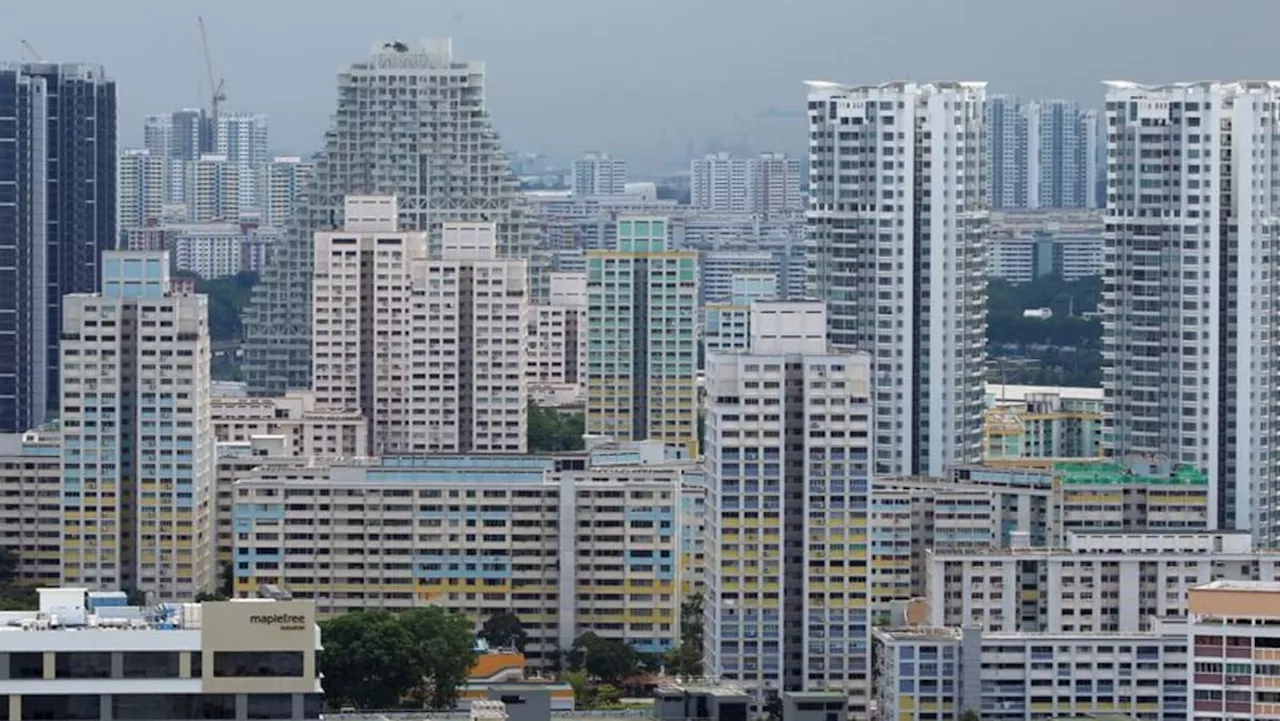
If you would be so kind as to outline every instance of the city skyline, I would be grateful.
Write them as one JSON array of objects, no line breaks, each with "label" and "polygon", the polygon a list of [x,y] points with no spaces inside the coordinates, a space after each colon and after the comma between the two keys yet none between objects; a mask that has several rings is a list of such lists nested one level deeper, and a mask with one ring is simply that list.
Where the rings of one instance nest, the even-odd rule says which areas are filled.
[{"label": "city skyline", "polygon": [[[627,159],[636,174],[683,168],[704,142],[783,150],[798,156],[804,148],[804,118],[794,113],[804,96],[803,79],[829,79],[860,83],[907,77],[987,80],[991,92],[1070,100],[1091,107],[1101,106],[1105,78],[1131,77],[1154,81],[1191,77],[1259,77],[1268,75],[1269,40],[1262,30],[1280,20],[1280,5],[1252,0],[1229,3],[1206,15],[1169,10],[1151,18],[1140,8],[1091,0],[1033,8],[1007,0],[946,4],[857,6],[811,0],[800,10],[767,4],[734,5],[732,13],[720,2],[682,8],[678,24],[663,5],[608,8],[576,0],[529,6],[478,7],[452,0],[430,6],[390,0],[366,6],[308,4],[305,14],[278,3],[270,13],[249,2],[171,4],[124,0],[105,6],[67,1],[13,5],[0,10],[0,55],[22,59],[24,38],[46,59],[102,63],[120,84],[122,147],[141,145],[136,133],[145,115],[208,102],[196,17],[202,13],[208,26],[215,72],[228,82],[227,110],[250,110],[270,115],[279,153],[305,154],[320,148],[333,104],[334,74],[366,54],[368,40],[400,35],[411,45],[426,37],[453,36],[462,56],[485,58],[490,75],[491,110],[508,147],[545,153],[566,160],[594,147]],[[881,27],[855,55],[838,39],[844,28],[871,25]],[[791,54],[753,52],[789,35],[804,39]],[[1008,62],[1017,56],[1073,58],[1060,64]],[[1216,46],[1215,53],[1185,54],[1178,49],[1191,44]],[[281,93],[276,73],[263,71],[274,66],[287,78],[290,92]],[[681,107],[681,112],[635,112],[666,105]],[[992,42],[974,44],[973,33],[989,33]],[[807,20],[816,12],[825,18],[818,26]],[[1138,22],[1146,29],[1139,35],[1127,31]],[[1090,48],[1117,48],[1111,52],[1083,52]],[[77,22],[63,21],[73,7]],[[1061,32],[1023,32],[1053,27]],[[935,20],[921,27],[921,15]]]}]

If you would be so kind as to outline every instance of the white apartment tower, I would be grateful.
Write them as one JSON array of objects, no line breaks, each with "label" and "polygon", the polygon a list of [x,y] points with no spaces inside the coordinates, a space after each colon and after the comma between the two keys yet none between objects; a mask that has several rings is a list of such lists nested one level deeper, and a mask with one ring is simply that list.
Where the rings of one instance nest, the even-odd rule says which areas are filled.
[{"label": "white apartment tower", "polygon": [[213,505],[216,455],[211,416],[208,315],[205,296],[176,294],[169,289],[169,255],[162,251],[106,251],[103,257],[102,293],[66,295],[63,308],[61,358],[62,493],[63,523],[61,576],[63,584],[106,590],[124,589],[154,592],[158,600],[188,600],[216,583]]},{"label": "white apartment tower", "polygon": [[1151,454],[1199,467],[1209,475],[1211,518],[1222,529],[1251,530],[1259,544],[1280,543],[1277,510],[1280,474],[1280,306],[1280,270],[1276,256],[1276,210],[1280,196],[1280,82],[1202,82],[1152,86],[1117,80],[1105,84],[1108,137],[1106,260],[1103,293],[1104,450],[1111,457]]},{"label": "white apartment tower", "polygon": [[800,186],[801,160],[788,158],[784,153],[765,153],[753,158],[741,158],[722,152],[691,161],[690,172],[691,207],[713,212],[777,215],[802,212],[804,208],[804,198]]},{"label": "white apartment tower", "polygon": [[986,311],[984,239],[987,211],[983,196],[984,82],[902,83],[854,87],[814,81],[809,84],[810,152],[809,256],[811,296],[827,300],[831,342],[837,347],[866,350],[873,355],[876,384],[875,472],[881,475],[942,475],[947,465],[979,461],[983,420]]},{"label": "white apartment tower", "polygon": [[428,234],[398,230],[397,200],[389,196],[350,196],[346,202],[346,228],[317,233],[313,284],[313,388],[318,406],[361,411],[370,423],[369,449],[375,456],[475,452],[524,452],[527,392],[524,358],[528,335],[528,288],[524,261],[495,259],[496,231],[492,224],[446,223],[441,259],[428,259]]},{"label": "white apartment tower", "polygon": [[427,450],[431,452],[526,453],[528,385],[526,373],[530,300],[527,262],[497,257],[497,229],[493,223],[444,223],[441,258],[428,263],[424,297],[418,303],[415,325],[429,330],[416,357],[425,358],[429,385],[426,400],[428,429]]},{"label": "white apartment tower", "polygon": [[122,235],[121,231],[132,228],[146,227],[148,221],[160,217],[162,207],[166,200],[165,175],[165,162],[163,156],[157,156],[145,149],[130,149],[122,152],[118,160],[117,201],[117,236]]},{"label": "white apartment tower", "polygon": [[317,233],[313,284],[313,388],[317,406],[364,413],[371,435],[366,445],[375,456],[405,454],[412,450],[413,425],[425,423],[425,418],[414,419],[414,410],[426,394],[407,392],[415,372],[411,336],[426,329],[414,328],[414,283],[425,277],[428,240],[424,232],[407,232],[398,230],[396,198],[387,196],[348,196],[343,229]]},{"label": "white apartment tower", "polygon": [[184,162],[185,179],[183,189],[188,223],[206,223],[216,221],[235,222],[239,220],[244,198],[242,183],[249,174],[245,168],[229,161],[226,156],[207,154],[196,160]]},{"label": "white apartment tower", "polygon": [[849,695],[852,716],[865,717],[870,696],[870,616],[868,519],[872,414],[870,358],[865,353],[830,351],[822,301],[756,301],[751,308],[749,351],[735,354],[711,354],[707,361],[705,455],[707,548],[704,657],[705,673],[756,693],[807,690],[843,691]]},{"label": "white apartment tower", "polygon": [[529,381],[534,383],[581,386],[585,392],[586,378],[588,284],[586,273],[556,272],[549,275],[550,288],[548,302],[533,305],[527,370]]},{"label": "white apartment tower", "polygon": [[252,168],[256,168],[268,162],[268,123],[266,115],[247,113],[221,113],[217,119],[216,136],[216,153],[225,157],[232,163]]},{"label": "white apartment tower", "polygon": [[342,227],[345,196],[355,194],[395,195],[398,199],[399,227],[428,233],[433,258],[439,256],[445,222],[496,223],[499,257],[526,259],[530,263],[534,294],[545,295],[545,271],[549,270],[550,250],[541,246],[538,228],[526,218],[527,206],[486,109],[484,63],[455,59],[449,39],[429,41],[419,48],[400,41],[378,42],[367,59],[352,65],[338,76],[337,109],[323,149],[316,155],[314,173],[281,242],[276,245],[245,314],[246,333],[245,376],[255,395],[278,395],[292,388],[305,387],[311,377],[311,284],[315,233]]},{"label": "white apartment tower", "polygon": [[282,228],[290,221],[314,171],[314,166],[298,157],[277,156],[269,163],[260,167],[258,184],[259,196],[257,206],[261,212],[263,224],[271,227]]},{"label": "white apartment tower", "polygon": [[571,195],[582,197],[624,194],[627,176],[626,160],[612,158],[608,153],[588,153],[571,163]]}]

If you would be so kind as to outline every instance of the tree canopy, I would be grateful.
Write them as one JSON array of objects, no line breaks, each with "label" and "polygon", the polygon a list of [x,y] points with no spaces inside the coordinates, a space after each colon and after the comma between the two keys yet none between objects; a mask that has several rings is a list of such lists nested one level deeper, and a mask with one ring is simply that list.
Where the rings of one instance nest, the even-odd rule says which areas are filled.
[{"label": "tree canopy", "polygon": [[514,648],[522,653],[528,641],[528,636],[520,619],[513,613],[506,611],[501,611],[488,617],[483,624],[480,635],[491,647],[500,648]]},{"label": "tree canopy", "polygon": [[456,704],[459,686],[465,682],[475,662],[475,640],[472,623],[464,616],[433,606],[412,609],[396,615],[378,610],[351,613],[322,622],[324,649],[319,663],[325,678],[326,703],[331,707],[352,706],[363,709],[386,709],[400,707],[411,701],[414,706],[438,710],[452,710]]},{"label": "tree canopy", "polygon": [[[1084,318],[1082,314],[1096,311],[1101,297],[1101,277],[1091,277],[1070,281],[1045,276],[1032,283],[1015,285],[1000,279],[991,279],[988,288],[988,343],[990,380],[997,382],[1061,385],[1095,386],[1101,383],[1101,322],[1097,317]],[[1048,308],[1054,313],[1050,319],[1024,318],[1023,311],[1035,308]]]},{"label": "tree canopy", "polygon": [[565,412],[550,408],[543,408],[530,400],[528,407],[527,439],[529,453],[583,450],[584,446],[585,419],[583,413]]},{"label": "tree canopy", "polygon": [[699,594],[692,594],[681,605],[681,637],[679,646],[669,652],[666,657],[667,673],[685,676],[701,676],[703,672],[702,660],[703,656],[703,596]]},{"label": "tree canopy", "polygon": [[175,271],[173,276],[196,279],[196,293],[205,294],[208,298],[210,335],[212,341],[239,341],[243,338],[242,320],[242,312],[249,302],[253,286],[258,282],[258,274],[248,271],[240,272],[233,276],[211,279],[203,279],[188,271]]},{"label": "tree canopy", "polygon": [[592,632],[586,632],[576,639],[567,655],[567,665],[570,671],[584,670],[591,676],[597,678],[603,683],[616,686],[627,677],[636,672],[641,662],[639,655],[631,646],[620,640],[603,638]]}]

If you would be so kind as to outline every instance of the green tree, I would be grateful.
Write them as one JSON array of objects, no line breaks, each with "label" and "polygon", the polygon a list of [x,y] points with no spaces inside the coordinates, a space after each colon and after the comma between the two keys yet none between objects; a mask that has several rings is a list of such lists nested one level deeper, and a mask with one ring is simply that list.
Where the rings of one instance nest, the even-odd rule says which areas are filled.
[{"label": "green tree", "polygon": [[585,670],[590,676],[608,684],[617,685],[636,671],[640,661],[638,654],[631,646],[620,640],[602,638],[592,632],[586,632],[576,639],[567,656],[567,665],[572,670]]},{"label": "green tree", "polygon": [[467,680],[476,660],[474,627],[471,621],[463,615],[449,612],[435,605],[408,610],[400,615],[400,622],[409,634],[419,674],[414,696],[426,707],[433,710],[453,710],[458,697],[458,687]]},{"label": "green tree", "polygon": [[7,585],[13,583],[17,578],[19,569],[20,559],[17,553],[12,548],[6,547],[0,547],[0,585]]},{"label": "green tree", "polygon": [[513,613],[506,611],[501,611],[488,617],[483,624],[480,635],[490,646],[497,648],[514,648],[523,653],[528,640],[528,636],[520,619]]},{"label": "green tree", "polygon": [[228,598],[234,597],[234,569],[232,563],[225,563],[220,570],[220,583],[218,592]]},{"label": "green tree", "polygon": [[679,646],[669,652],[666,657],[667,673],[685,676],[700,676],[703,672],[702,664],[703,626],[703,596],[699,594],[692,594],[681,605],[681,640]]},{"label": "green tree", "polygon": [[214,592],[203,592],[197,593],[194,599],[197,603],[208,601],[224,601],[228,600],[228,597],[216,591]]},{"label": "green tree", "polygon": [[201,279],[196,274],[186,271],[174,271],[173,276],[183,278],[193,278],[196,282],[196,292],[208,296],[208,305],[210,336],[213,341],[239,341],[243,338],[242,313],[250,299],[253,286],[258,282],[258,274],[249,271],[241,272],[233,276],[211,279]]},{"label": "green tree", "polygon": [[574,693],[575,709],[584,710],[594,707],[595,701],[594,688],[591,684],[587,672],[582,669],[564,672],[564,681],[569,684]]},{"label": "green tree", "polygon": [[421,681],[419,651],[407,626],[396,616],[381,610],[371,610],[338,616],[321,623],[324,649],[320,657],[320,669],[323,674],[326,704],[332,708],[348,706],[365,709],[385,709],[399,707]]},{"label": "green tree", "polygon": [[561,412],[550,408],[543,408],[530,400],[528,407],[527,441],[529,452],[556,452],[582,450],[584,446],[585,419],[582,413]]},{"label": "green tree", "polygon": [[981,721],[981,718],[978,712],[972,709],[966,709],[961,716],[961,721]]}]

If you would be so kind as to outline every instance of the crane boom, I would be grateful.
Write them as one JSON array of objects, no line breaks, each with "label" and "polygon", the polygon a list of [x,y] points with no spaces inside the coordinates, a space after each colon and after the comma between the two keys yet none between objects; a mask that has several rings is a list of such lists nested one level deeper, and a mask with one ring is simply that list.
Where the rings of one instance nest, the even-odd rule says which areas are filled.
[{"label": "crane boom", "polygon": [[200,32],[202,49],[209,85],[211,91],[210,106],[211,119],[216,130],[220,104],[226,100],[225,85],[224,80],[215,76],[207,35],[206,27],[201,15],[197,17]]},{"label": "crane boom", "polygon": [[23,38],[20,42],[23,47],[32,58],[34,60],[38,62],[42,62],[42,58],[30,43]]}]

